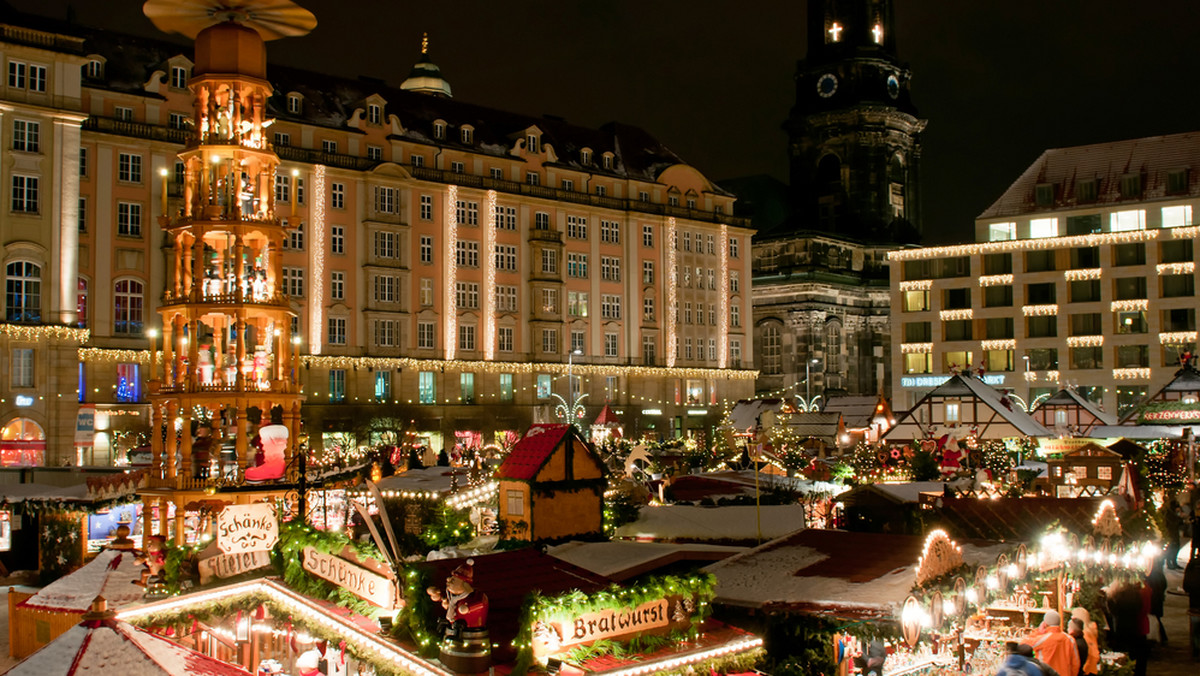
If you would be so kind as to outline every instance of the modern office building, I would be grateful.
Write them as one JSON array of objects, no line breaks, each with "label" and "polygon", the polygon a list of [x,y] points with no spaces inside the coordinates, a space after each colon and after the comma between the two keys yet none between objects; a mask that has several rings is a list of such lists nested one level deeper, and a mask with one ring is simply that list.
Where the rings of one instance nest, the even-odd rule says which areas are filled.
[{"label": "modern office building", "polygon": [[[269,196],[287,234],[279,248],[268,245],[261,257],[281,262],[279,279],[264,278],[266,296],[282,295],[293,324],[281,329],[284,339],[298,338],[307,442],[318,448],[326,435],[382,420],[376,431],[411,425],[436,449],[459,443],[478,445],[553,416],[561,400],[582,398],[585,419],[611,401],[630,433],[687,434],[719,422],[722,403],[751,395],[755,376],[749,332],[750,228],[732,213],[734,199],[640,128],[614,123],[592,130],[554,118],[515,114],[459,101],[423,47],[420,63],[401,86],[270,66],[263,143],[280,159]],[[0,51],[8,77],[0,91],[6,206],[0,219],[7,290],[0,342],[7,373],[0,383],[0,424],[7,440],[35,442],[45,463],[110,461],[114,450],[146,442],[150,332],[164,302],[173,301],[187,254],[215,262],[214,251],[177,251],[155,221],[181,212],[192,174],[178,157],[213,103],[196,97],[191,47],[72,26],[7,11],[0,19]],[[196,345],[195,366],[221,367],[215,341]],[[96,434],[87,430],[94,409]]]},{"label": "modern office building", "polygon": [[891,263],[893,404],[905,410],[957,368],[983,368],[985,382],[1008,389],[1029,407],[1068,384],[1107,411],[1123,414],[1168,382],[1179,367],[1180,354],[1196,349],[1195,247],[1200,233],[1192,215],[1200,202],[1200,133],[1185,133],[1045,151],[976,221],[976,242],[964,245],[906,249],[889,253]]}]

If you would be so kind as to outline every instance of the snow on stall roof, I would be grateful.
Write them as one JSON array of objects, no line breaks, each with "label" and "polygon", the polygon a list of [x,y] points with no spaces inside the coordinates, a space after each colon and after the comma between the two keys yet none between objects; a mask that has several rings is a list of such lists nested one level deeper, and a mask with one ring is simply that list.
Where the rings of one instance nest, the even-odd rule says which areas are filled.
[{"label": "snow on stall roof", "polygon": [[127,623],[109,619],[100,621],[90,620],[75,626],[6,673],[12,676],[77,676],[123,674],[129,676],[179,675],[216,676],[250,676],[248,671],[191,650],[160,637],[142,631]]},{"label": "snow on stall roof", "polygon": [[748,550],[744,547],[704,544],[641,542],[628,541],[586,542],[573,541],[548,549],[550,555],[600,575],[619,580],[681,560],[693,560],[698,559],[719,560]]},{"label": "snow on stall roof", "polygon": [[[667,541],[710,541],[740,542],[756,540],[758,533],[755,506],[701,507],[673,505],[641,508],[637,520],[616,529],[615,537],[622,538]],[[777,538],[804,526],[804,507],[798,504],[765,506],[761,507],[761,534],[764,539]]]},{"label": "snow on stall roof", "polygon": [[381,491],[405,491],[418,492],[449,493],[451,488],[451,475],[457,472],[460,476],[459,483],[459,488],[466,487],[466,472],[458,468],[443,466],[434,466],[429,468],[407,470],[403,473],[383,478],[376,484]]},{"label": "snow on stall roof", "polygon": [[97,596],[104,596],[110,608],[114,609],[142,598],[145,592],[144,588],[133,583],[141,576],[142,566],[136,563],[133,552],[106,550],[97,555],[95,559],[72,573],[53,582],[21,604],[30,606],[68,612],[82,612],[88,609]]},{"label": "snow on stall roof", "polygon": [[[758,608],[769,606],[825,612],[845,617],[890,616],[896,612],[915,584],[915,570],[924,542],[924,537],[807,529],[791,534],[704,568],[717,577],[717,602],[728,605]],[[972,566],[994,562],[997,556],[1012,547],[1002,544],[961,543],[964,561]]]},{"label": "snow on stall roof", "polygon": [[915,482],[866,484],[850,491],[841,497],[845,499],[853,499],[853,496],[862,491],[875,491],[885,495],[899,503],[917,503],[921,493],[932,492],[940,493],[944,492],[946,486],[957,487],[970,483],[970,479],[959,479],[951,482],[933,481],[927,481]]},{"label": "snow on stall roof", "polygon": [[88,500],[86,483],[70,486],[58,486],[36,483],[24,483],[22,484],[14,484],[0,485],[0,499],[12,503],[30,500],[57,500],[84,501]]}]

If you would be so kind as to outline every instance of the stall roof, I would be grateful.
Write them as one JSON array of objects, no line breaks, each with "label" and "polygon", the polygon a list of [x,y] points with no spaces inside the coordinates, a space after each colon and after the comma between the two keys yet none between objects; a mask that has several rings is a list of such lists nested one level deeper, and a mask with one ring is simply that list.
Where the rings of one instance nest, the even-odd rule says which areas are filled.
[{"label": "stall roof", "polygon": [[1188,427],[1192,428],[1193,435],[1200,435],[1200,425],[1171,426],[1167,425],[1129,425],[1098,425],[1090,431],[1089,436],[1096,438],[1115,438],[1122,437],[1135,440],[1178,439],[1182,438],[1183,430]]},{"label": "stall roof", "polygon": [[110,608],[117,608],[143,598],[146,589],[134,583],[140,577],[143,567],[135,561],[134,553],[130,551],[107,550],[100,552],[92,561],[70,574],[58,579],[42,589],[37,593],[20,604],[42,610],[65,612],[84,612],[89,608],[97,596],[104,596]]},{"label": "stall roof", "polygon": [[675,479],[671,484],[672,496],[677,501],[696,501],[746,495],[754,495],[756,491],[784,490],[793,491],[800,494],[823,493],[835,494],[845,489],[839,484],[804,479],[797,477],[788,477],[775,474],[759,473],[757,477],[752,469],[746,470],[726,470],[686,475]]},{"label": "stall roof", "polygon": [[534,478],[539,470],[565,436],[571,433],[571,426],[567,424],[534,424],[514,446],[512,450],[497,470],[495,476],[498,479],[529,480]]},{"label": "stall roof", "polygon": [[663,543],[624,541],[596,542],[581,542],[575,541],[553,547],[548,551],[550,555],[613,580],[621,581],[647,573],[681,561],[717,561],[747,550],[743,547],[702,544]]},{"label": "stall roof", "polygon": [[413,469],[381,479],[377,484],[380,491],[398,491],[444,493],[449,494],[451,487],[451,475],[456,474],[460,475],[459,488],[465,488],[467,471],[463,469],[445,466],[435,466],[421,469]]},{"label": "stall roof", "polygon": [[15,676],[80,676],[84,674],[102,673],[148,676],[200,675],[205,676],[251,676],[244,669],[192,650],[161,637],[141,630],[128,623],[109,618],[87,619],[64,633],[6,673]]},{"label": "stall roof", "polygon": [[[917,564],[926,538],[917,536],[804,529],[706,567],[718,580],[716,602],[732,606],[831,615],[848,618],[892,618],[915,584]],[[1007,545],[987,542],[960,543],[964,561],[971,566],[994,562],[999,554],[1011,548]]]},{"label": "stall roof", "polygon": [[897,504],[918,503],[920,494],[931,492],[942,493],[947,486],[954,488],[964,483],[969,483],[971,480],[957,480],[952,482],[932,481],[892,483],[865,484],[854,488],[841,496],[842,501],[851,501],[863,493],[876,493]]},{"label": "stall roof", "polygon": [[824,412],[841,414],[847,428],[861,429],[870,427],[875,416],[877,407],[881,400],[880,396],[857,395],[831,396],[822,408]]},{"label": "stall roof", "polygon": [[[752,505],[742,506],[700,507],[679,505],[641,507],[638,520],[616,528],[615,537],[650,541],[689,542],[754,543],[759,535],[758,520],[759,509]],[[800,504],[761,506],[761,534],[764,539],[776,538],[805,525],[804,507]]]},{"label": "stall roof", "polygon": [[1094,403],[1080,395],[1074,390],[1070,388],[1063,388],[1053,395],[1039,403],[1035,410],[1050,406],[1077,406],[1085,410],[1105,425],[1116,425],[1117,417],[1102,410]]},{"label": "stall roof", "polygon": [[21,484],[10,484],[0,485],[0,499],[9,503],[28,501],[56,500],[85,502],[89,500],[87,484],[79,484],[71,486],[58,486],[36,483],[25,483]]}]

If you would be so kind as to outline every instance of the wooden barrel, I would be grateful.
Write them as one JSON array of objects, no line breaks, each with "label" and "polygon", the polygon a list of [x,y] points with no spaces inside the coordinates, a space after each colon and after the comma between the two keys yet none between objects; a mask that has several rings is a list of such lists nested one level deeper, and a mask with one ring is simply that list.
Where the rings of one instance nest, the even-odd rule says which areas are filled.
[{"label": "wooden barrel", "polygon": [[439,659],[448,669],[460,674],[477,674],[487,672],[491,665],[491,645],[489,633],[486,628],[463,628],[455,638],[450,630],[441,643]]}]

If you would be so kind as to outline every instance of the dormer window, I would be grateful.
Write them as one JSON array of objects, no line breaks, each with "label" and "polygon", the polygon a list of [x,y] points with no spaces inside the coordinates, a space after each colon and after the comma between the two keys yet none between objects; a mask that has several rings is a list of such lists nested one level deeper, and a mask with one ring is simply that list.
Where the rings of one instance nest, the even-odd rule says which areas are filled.
[{"label": "dormer window", "polygon": [[380,105],[376,104],[369,104],[367,107],[367,119],[369,123],[377,125],[381,123],[382,115],[382,109]]},{"label": "dormer window", "polygon": [[1035,201],[1037,206],[1044,207],[1054,206],[1054,188],[1053,184],[1047,183],[1043,184],[1038,184],[1035,188]]},{"label": "dormer window", "polygon": [[84,77],[92,79],[103,79],[104,66],[103,62],[97,59],[92,59],[82,68]]},{"label": "dormer window", "polygon": [[679,206],[679,196],[672,194],[668,196],[668,204],[671,206]]},{"label": "dormer window", "polygon": [[461,142],[466,145],[469,145],[473,143],[473,128],[468,126],[461,127],[460,134]]},{"label": "dormer window", "polygon": [[526,141],[527,152],[533,154],[537,154],[540,152],[539,147],[539,137],[535,134],[529,133],[531,134],[527,134]]},{"label": "dormer window", "polygon": [[1136,198],[1141,197],[1142,191],[1142,183],[1140,174],[1131,174],[1121,177],[1120,186],[1121,197],[1126,198]]},{"label": "dormer window", "polygon": [[446,132],[446,123],[442,121],[435,121],[433,128],[434,134],[434,138],[438,140],[444,140]]},{"label": "dormer window", "polygon": [[189,77],[189,73],[187,68],[178,66],[172,66],[170,72],[170,87],[174,89],[186,89]]},{"label": "dormer window", "polygon": [[302,107],[302,97],[298,94],[290,94],[287,98],[287,109],[288,113],[297,115],[301,113]]},{"label": "dormer window", "polygon": [[580,153],[580,160],[581,164],[586,165],[590,165],[592,161],[592,150],[584,148]]},{"label": "dormer window", "polygon": [[686,205],[688,209],[695,209],[697,204],[696,198],[691,197],[686,198]]},{"label": "dormer window", "polygon": [[613,170],[613,153],[604,153],[602,160],[602,165],[605,170]]}]

